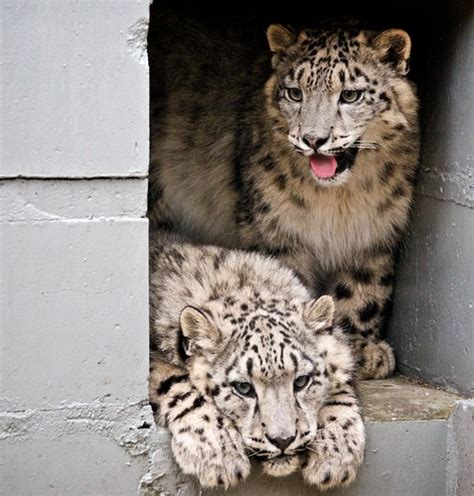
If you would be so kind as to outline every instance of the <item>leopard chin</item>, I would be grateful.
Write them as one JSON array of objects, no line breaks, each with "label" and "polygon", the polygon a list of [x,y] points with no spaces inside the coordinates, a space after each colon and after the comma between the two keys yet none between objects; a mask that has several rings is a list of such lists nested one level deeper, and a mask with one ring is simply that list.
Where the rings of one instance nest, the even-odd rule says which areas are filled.
[{"label": "leopard chin", "polygon": [[268,460],[262,462],[262,469],[263,473],[269,476],[276,477],[285,477],[293,473],[302,467],[303,457],[300,455],[283,455],[272,459]]}]

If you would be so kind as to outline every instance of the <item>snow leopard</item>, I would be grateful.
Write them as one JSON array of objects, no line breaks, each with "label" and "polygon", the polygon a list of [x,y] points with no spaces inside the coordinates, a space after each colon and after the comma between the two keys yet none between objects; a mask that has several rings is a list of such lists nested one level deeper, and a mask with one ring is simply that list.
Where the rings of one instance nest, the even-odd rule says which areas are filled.
[{"label": "snow leopard", "polygon": [[264,473],[280,477],[300,469],[305,480],[321,489],[348,484],[353,481],[364,456],[365,434],[356,388],[355,360],[346,336],[334,323],[334,300],[329,296],[312,297],[293,272],[278,261],[260,254],[209,246],[156,241],[150,251],[150,338],[151,344],[150,401],[158,423],[169,427],[174,458],[184,473],[196,476],[203,487],[229,487],[245,479],[250,472],[250,459],[262,460]]},{"label": "snow leopard", "polygon": [[227,38],[193,22],[175,22],[157,13],[149,40],[151,80],[151,138],[149,216],[154,224],[186,235],[190,240],[275,255],[295,271],[313,294],[330,294],[336,301],[336,321],[350,337],[358,358],[360,378],[385,378],[394,371],[395,355],[381,335],[389,310],[395,273],[394,260],[408,222],[419,152],[418,103],[415,87],[407,78],[411,48],[410,36],[401,29],[375,31],[338,27],[294,30],[280,25],[270,25],[267,31],[268,50],[255,51],[241,38]]}]

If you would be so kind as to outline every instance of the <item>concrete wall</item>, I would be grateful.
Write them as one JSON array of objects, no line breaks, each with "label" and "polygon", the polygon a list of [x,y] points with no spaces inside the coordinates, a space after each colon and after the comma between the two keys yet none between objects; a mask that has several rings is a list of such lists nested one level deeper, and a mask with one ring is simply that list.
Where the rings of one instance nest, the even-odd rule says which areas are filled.
[{"label": "concrete wall", "polygon": [[83,0],[79,2],[71,0],[6,0],[1,2],[2,44],[2,95],[1,172],[3,177],[143,177],[147,174],[148,154],[148,89],[146,43],[148,20],[148,0],[127,0],[109,1]]},{"label": "concrete wall", "polygon": [[431,19],[426,54],[423,64],[424,79],[421,85],[422,108],[423,154],[411,227],[400,261],[389,338],[396,347],[399,367],[402,372],[441,386],[451,388],[469,396],[474,396],[474,281],[474,139],[474,10],[470,1],[450,2],[450,9],[444,9],[442,17]]},{"label": "concrete wall", "polygon": [[148,155],[148,73],[146,47],[149,0],[89,1],[9,1],[0,2],[2,99],[0,125],[0,401],[0,493],[7,495],[136,495],[139,486],[148,487],[153,455],[160,460],[153,464],[155,488],[166,487],[173,494],[177,481],[167,450],[167,432],[155,429],[148,401],[148,262],[146,206]]}]

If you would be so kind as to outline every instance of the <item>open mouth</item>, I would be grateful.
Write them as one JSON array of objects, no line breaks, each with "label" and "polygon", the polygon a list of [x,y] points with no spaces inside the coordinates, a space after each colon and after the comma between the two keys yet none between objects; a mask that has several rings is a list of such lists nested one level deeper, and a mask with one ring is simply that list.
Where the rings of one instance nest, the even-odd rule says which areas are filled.
[{"label": "open mouth", "polygon": [[340,174],[351,167],[354,163],[358,150],[356,149],[349,149],[334,155],[327,155],[316,153],[309,157],[309,162],[313,175],[318,179],[328,181],[335,179]]}]

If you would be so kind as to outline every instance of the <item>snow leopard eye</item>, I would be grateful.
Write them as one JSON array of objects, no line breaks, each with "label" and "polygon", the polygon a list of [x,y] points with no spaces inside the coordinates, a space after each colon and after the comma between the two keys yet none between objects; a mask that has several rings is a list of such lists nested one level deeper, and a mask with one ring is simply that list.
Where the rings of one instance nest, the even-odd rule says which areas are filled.
[{"label": "snow leopard eye", "polygon": [[341,93],[340,98],[341,102],[351,104],[357,102],[362,97],[363,93],[363,91],[359,90],[343,90]]},{"label": "snow leopard eye", "polygon": [[254,397],[255,395],[255,391],[253,387],[250,383],[246,382],[234,382],[231,384],[237,393],[245,397]]},{"label": "snow leopard eye", "polygon": [[303,97],[303,94],[301,89],[297,88],[286,88],[286,94],[287,98],[291,101],[297,102],[301,102]]},{"label": "snow leopard eye", "polygon": [[310,380],[310,377],[307,375],[303,375],[298,377],[297,377],[294,382],[294,388],[296,391],[300,391],[301,390],[307,386]]}]

